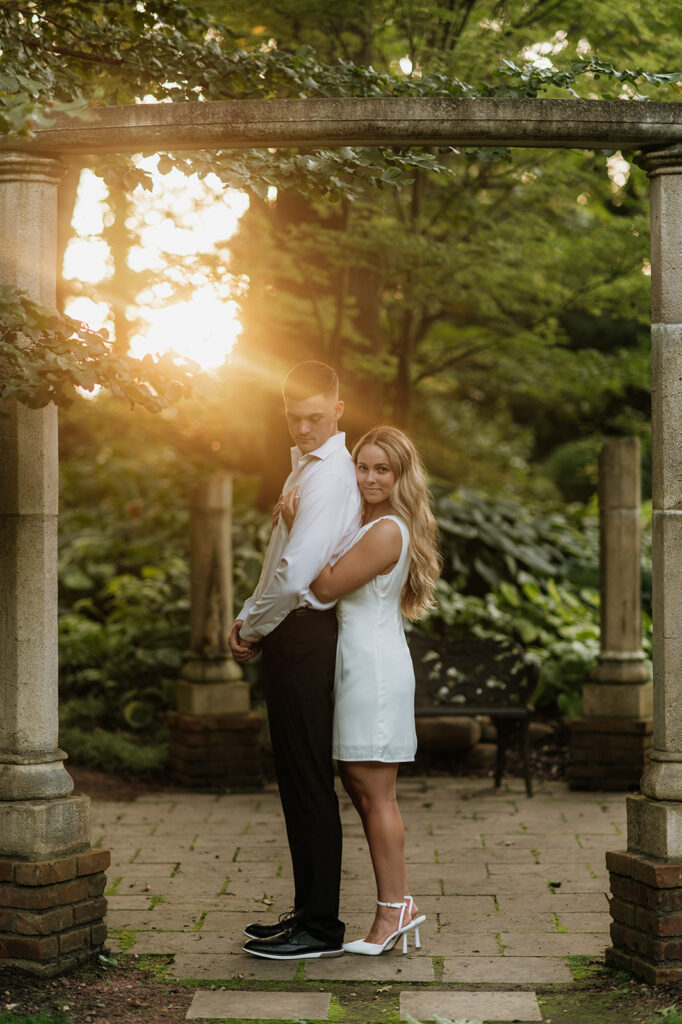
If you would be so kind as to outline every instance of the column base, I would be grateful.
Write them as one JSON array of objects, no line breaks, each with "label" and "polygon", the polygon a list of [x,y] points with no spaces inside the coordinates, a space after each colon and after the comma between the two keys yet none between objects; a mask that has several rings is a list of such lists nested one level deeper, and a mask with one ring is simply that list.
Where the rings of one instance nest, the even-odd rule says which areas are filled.
[{"label": "column base", "polygon": [[90,812],[91,804],[87,795],[52,800],[0,801],[0,857],[14,857],[26,860],[42,861],[84,851],[90,848],[91,842]]},{"label": "column base", "polygon": [[204,716],[188,715],[173,711],[166,713],[170,732],[169,743],[169,759],[172,777],[179,783],[187,787],[223,791],[227,788],[261,789],[263,785],[263,776],[260,737],[264,721],[262,716],[254,712],[239,714]]},{"label": "column base", "polygon": [[91,850],[56,860],[36,861],[0,859],[0,968],[14,966],[32,974],[49,977],[64,973],[102,952],[107,932],[104,920],[107,904],[103,894],[106,887],[106,871],[110,863],[109,851]]},{"label": "column base", "polygon": [[627,818],[627,845],[629,851],[667,862],[682,862],[682,802],[655,800],[641,794],[627,796],[626,802]]},{"label": "column base", "polygon": [[248,683],[240,681],[196,682],[180,678],[176,685],[176,706],[179,714],[193,716],[239,715],[247,713],[250,709],[250,687]]},{"label": "column base", "polygon": [[583,684],[582,695],[584,717],[592,717],[626,719],[645,719],[653,717],[653,682],[636,683],[601,681]]},{"label": "column base", "polygon": [[606,950],[606,962],[608,966],[626,971],[651,985],[682,981],[682,860],[674,863],[631,852],[606,852],[606,865],[609,870],[612,896],[610,907],[612,917],[611,936],[613,947]]},{"label": "column base", "polygon": [[573,720],[569,724],[571,739],[570,745],[571,763],[568,776],[570,790],[592,790],[625,791],[638,789],[646,760],[646,753],[653,741],[653,719],[628,719],[597,717],[586,717]]}]

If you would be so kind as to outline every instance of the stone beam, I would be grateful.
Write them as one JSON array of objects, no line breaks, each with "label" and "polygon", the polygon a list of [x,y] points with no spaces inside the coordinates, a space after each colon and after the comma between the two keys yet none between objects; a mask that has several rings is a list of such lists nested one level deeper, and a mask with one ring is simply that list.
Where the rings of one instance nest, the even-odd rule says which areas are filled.
[{"label": "stone beam", "polygon": [[663,143],[682,142],[682,104],[667,102],[598,101],[561,99],[356,97],[352,98],[319,98],[165,103],[93,108],[87,120],[55,115],[52,127],[36,129],[33,139],[0,140],[0,148],[73,154],[154,152],[171,150],[307,146],[374,145],[389,146],[427,145],[639,149]]}]

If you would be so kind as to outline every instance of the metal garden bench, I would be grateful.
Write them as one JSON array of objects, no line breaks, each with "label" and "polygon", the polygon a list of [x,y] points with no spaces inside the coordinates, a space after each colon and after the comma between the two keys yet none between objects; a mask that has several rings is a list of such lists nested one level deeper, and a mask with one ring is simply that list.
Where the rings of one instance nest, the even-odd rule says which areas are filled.
[{"label": "metal garden bench", "polygon": [[497,752],[494,784],[499,787],[506,765],[507,750],[512,739],[518,738],[527,795],[533,796],[529,752],[529,722],[533,710],[531,701],[539,673],[539,666],[527,658],[522,647],[510,640],[470,637],[458,638],[430,637],[415,628],[407,636],[414,665],[416,681],[416,716],[421,717],[464,716],[490,716],[497,729]]}]

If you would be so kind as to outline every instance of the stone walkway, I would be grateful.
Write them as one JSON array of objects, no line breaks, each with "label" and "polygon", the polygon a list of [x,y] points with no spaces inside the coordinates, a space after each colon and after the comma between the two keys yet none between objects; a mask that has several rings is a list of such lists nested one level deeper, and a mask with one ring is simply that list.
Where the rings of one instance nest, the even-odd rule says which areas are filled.
[{"label": "stone walkway", "polygon": [[[131,803],[97,802],[93,807],[95,844],[112,851],[107,916],[112,950],[175,955],[171,975],[180,979],[359,981],[401,984],[401,1010],[424,1020],[435,1014],[447,1015],[454,993],[460,998],[452,1013],[463,1017],[480,1004],[481,985],[515,998],[503,1014],[480,1019],[541,1019],[528,1000],[535,986],[571,982],[569,956],[600,957],[609,943],[608,878],[604,863],[604,851],[625,849],[625,801],[622,794],[573,794],[561,783],[538,784],[534,798],[526,799],[521,780],[512,780],[497,793],[487,780],[405,779],[400,784],[400,801],[407,832],[408,875],[413,895],[428,918],[421,930],[421,948],[403,956],[400,947],[377,958],[352,957],[295,962],[259,961],[241,952],[244,925],[254,920],[273,920],[291,904],[291,871],[276,788],[257,794],[198,795],[189,793],[146,795]],[[341,904],[349,938],[363,936],[370,921],[375,894],[369,858],[357,815],[344,794],[341,799],[345,838]],[[200,1002],[209,996],[249,995],[242,993],[198,993],[189,1016],[249,1019],[247,1013],[202,1011]],[[434,989],[409,989],[410,983],[449,982],[457,987],[434,1001]],[[518,1000],[525,993],[528,1014],[520,1018]],[[288,1019],[301,1018],[300,1008]]]}]

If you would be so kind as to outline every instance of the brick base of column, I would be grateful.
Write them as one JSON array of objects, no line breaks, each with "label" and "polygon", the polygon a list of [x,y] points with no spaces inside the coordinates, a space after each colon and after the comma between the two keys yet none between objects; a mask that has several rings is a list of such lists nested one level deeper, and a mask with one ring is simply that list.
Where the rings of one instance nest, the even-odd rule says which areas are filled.
[{"label": "brick base of column", "polygon": [[652,744],[653,734],[653,722],[652,718],[640,719],[620,719],[596,717],[587,717],[572,720],[569,724],[571,736],[570,746],[571,760],[568,777],[569,787],[574,790],[595,790],[624,791],[638,789],[646,758],[646,752]]},{"label": "brick base of column", "polygon": [[187,715],[172,711],[166,714],[170,732],[169,759],[172,776],[178,783],[191,788],[222,790],[226,788],[261,788],[263,784],[263,773],[260,740],[261,731],[264,723],[262,716],[254,712],[214,716]]},{"label": "brick base of column", "polygon": [[35,862],[0,859],[0,968],[10,965],[40,976],[53,976],[64,973],[102,951],[107,934],[104,918],[107,904],[103,894],[106,887],[105,871],[110,863],[109,851],[91,850],[55,860]]},{"label": "brick base of column", "polygon": [[609,870],[612,896],[610,907],[612,919],[611,936],[613,947],[606,950],[606,963],[612,968],[625,970],[649,984],[663,984],[682,981],[682,862],[676,863],[658,860],[641,854],[625,852],[607,852],[606,865]]}]

